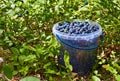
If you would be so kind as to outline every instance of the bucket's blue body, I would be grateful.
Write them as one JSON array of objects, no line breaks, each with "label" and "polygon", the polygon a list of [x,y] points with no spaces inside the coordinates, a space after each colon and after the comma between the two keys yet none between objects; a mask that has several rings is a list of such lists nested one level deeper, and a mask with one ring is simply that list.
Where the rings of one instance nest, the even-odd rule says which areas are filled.
[{"label": "bucket's blue body", "polygon": [[82,50],[76,49],[66,45],[62,44],[61,47],[59,59],[59,63],[63,65],[65,65],[64,62],[64,51],[67,50],[69,54],[70,60],[70,64],[71,64],[73,68],[73,72],[75,72],[82,76],[86,75],[90,72],[91,72],[93,64],[94,64],[96,58],[97,52],[97,47],[96,49],[88,50]]},{"label": "bucket's blue body", "polygon": [[92,22],[91,21],[92,25],[97,25],[99,28],[99,30],[95,32],[89,34],[81,35],[72,35],[70,36],[64,33],[62,33],[56,30],[56,27],[59,25],[55,24],[53,28],[53,33],[58,40],[61,44],[61,48],[60,52],[59,61],[60,64],[64,65],[64,52],[66,49],[69,53],[70,60],[70,64],[71,64],[73,68],[73,72],[75,72],[82,76],[88,74],[92,69],[92,67],[95,61],[97,53],[97,47],[100,45],[99,42],[100,35],[102,35],[102,30],[101,26],[98,23]]}]

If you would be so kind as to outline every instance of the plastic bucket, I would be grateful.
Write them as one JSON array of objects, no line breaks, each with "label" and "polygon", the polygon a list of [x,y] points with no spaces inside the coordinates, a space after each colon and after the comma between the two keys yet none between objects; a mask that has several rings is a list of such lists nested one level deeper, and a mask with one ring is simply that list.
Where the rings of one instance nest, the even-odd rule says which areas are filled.
[{"label": "plastic bucket", "polygon": [[99,28],[100,29],[94,32],[89,34],[77,35],[70,35],[60,32],[57,30],[56,29],[57,25],[58,27],[58,23],[55,24],[52,30],[53,33],[57,39],[61,44],[61,48],[60,52],[59,61],[60,64],[64,65],[64,52],[66,49],[69,53],[70,60],[70,64],[71,64],[73,68],[73,72],[75,72],[82,76],[87,74],[91,71],[96,58],[97,53],[97,49],[101,43],[100,43],[99,39],[102,34],[102,42],[104,39],[104,34],[102,33],[102,29],[100,25],[98,23],[94,22],[90,22],[92,21],[89,22],[93,25],[97,25]]}]

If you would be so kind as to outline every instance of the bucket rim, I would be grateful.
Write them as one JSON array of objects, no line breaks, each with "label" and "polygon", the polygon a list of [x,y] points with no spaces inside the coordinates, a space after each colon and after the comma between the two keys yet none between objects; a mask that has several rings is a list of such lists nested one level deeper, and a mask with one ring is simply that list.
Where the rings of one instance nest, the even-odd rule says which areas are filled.
[{"label": "bucket rim", "polygon": [[[101,25],[96,22],[92,21],[88,20],[90,21],[86,21],[89,22],[94,25],[97,25],[99,28],[100,29],[96,31],[88,34],[78,34],[70,35],[63,32],[61,32],[57,30],[56,31],[56,27],[59,25],[57,24],[63,21],[58,22],[55,24],[54,25],[52,29],[53,33],[59,35],[59,36],[63,36],[66,37],[66,35],[68,39],[68,37],[72,37],[71,38],[76,36],[77,37],[85,37],[83,36],[87,37],[85,36],[91,36],[95,35],[96,36],[100,36],[102,33],[102,29]],[[82,20],[77,20],[75,21],[82,22],[86,22]]]}]

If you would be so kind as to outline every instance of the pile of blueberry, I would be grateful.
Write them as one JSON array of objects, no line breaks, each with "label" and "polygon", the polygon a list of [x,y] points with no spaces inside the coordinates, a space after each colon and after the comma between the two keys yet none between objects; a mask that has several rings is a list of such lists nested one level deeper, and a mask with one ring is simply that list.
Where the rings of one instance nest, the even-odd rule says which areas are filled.
[{"label": "pile of blueberry", "polygon": [[96,25],[89,24],[91,23],[86,21],[82,22],[79,21],[75,22],[77,21],[73,22],[70,22],[58,23],[58,27],[57,25],[56,30],[57,30],[64,33],[71,35],[85,34],[88,34],[96,31],[99,30],[99,27]]}]

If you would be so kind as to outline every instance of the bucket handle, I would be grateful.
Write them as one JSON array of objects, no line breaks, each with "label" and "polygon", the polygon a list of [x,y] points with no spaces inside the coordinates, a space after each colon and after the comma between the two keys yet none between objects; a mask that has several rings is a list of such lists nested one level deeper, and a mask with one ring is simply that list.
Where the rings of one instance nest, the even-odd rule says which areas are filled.
[{"label": "bucket handle", "polygon": [[92,47],[79,48],[81,47],[76,47],[65,42],[56,34],[57,39],[61,41],[59,42],[61,42],[66,45],[76,49],[83,50],[91,50],[99,47],[104,41],[104,32],[102,32],[102,36],[101,34],[102,39],[100,44],[91,46]]}]

